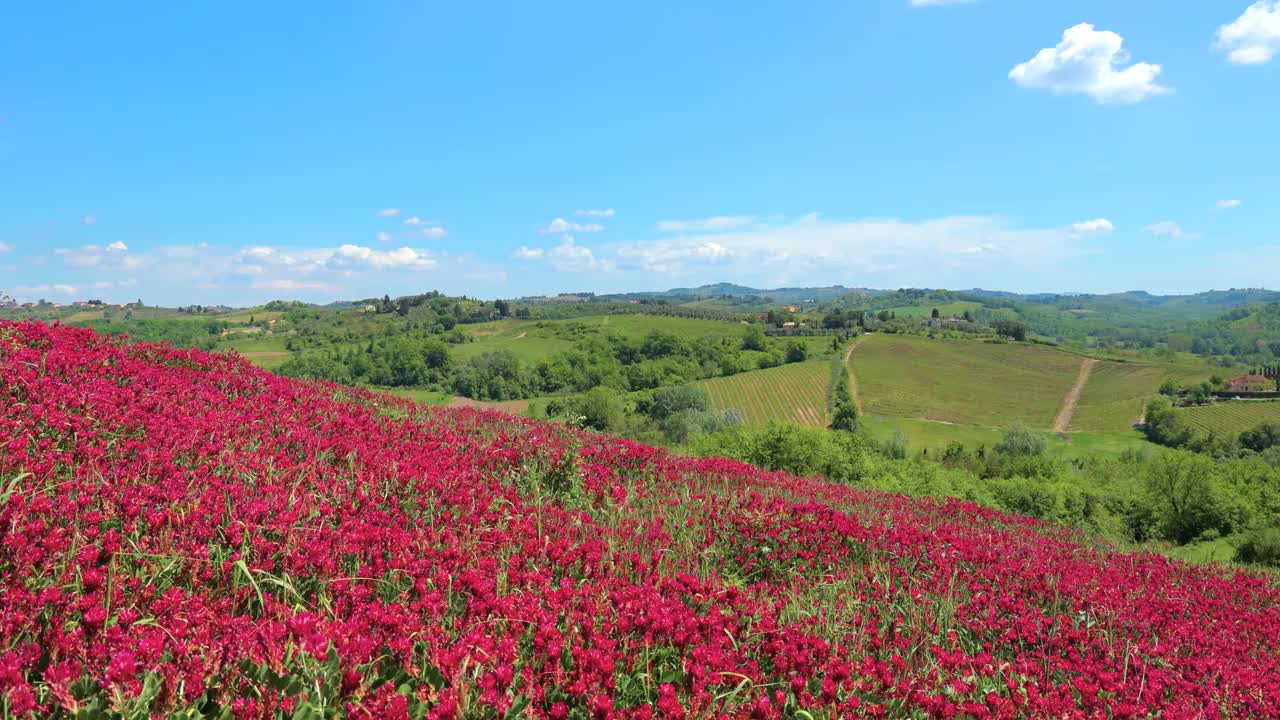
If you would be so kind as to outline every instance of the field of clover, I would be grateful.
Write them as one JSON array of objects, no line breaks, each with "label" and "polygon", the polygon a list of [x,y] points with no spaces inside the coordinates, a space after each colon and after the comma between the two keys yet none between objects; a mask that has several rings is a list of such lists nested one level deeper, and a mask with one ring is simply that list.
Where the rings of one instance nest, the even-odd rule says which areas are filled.
[{"label": "field of clover", "polygon": [[1280,588],[1273,576],[1184,564],[1153,555],[1117,553],[1062,528],[957,502],[920,501],[756,469],[726,460],[680,458],[637,444],[483,411],[430,409],[363,391],[278,378],[233,357],[122,342],[76,328],[0,322],[0,716],[19,718],[698,718],[969,717],[1227,718],[1280,716]]}]

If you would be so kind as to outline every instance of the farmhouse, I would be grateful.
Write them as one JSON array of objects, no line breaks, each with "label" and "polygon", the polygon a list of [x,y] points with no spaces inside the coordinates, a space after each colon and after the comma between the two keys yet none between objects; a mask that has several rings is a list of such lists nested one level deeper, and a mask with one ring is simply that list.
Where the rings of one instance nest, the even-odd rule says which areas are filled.
[{"label": "farmhouse", "polygon": [[1274,389],[1274,382],[1263,375],[1251,374],[1232,378],[1227,381],[1224,388],[1224,392],[1231,393],[1242,393],[1267,392]]}]

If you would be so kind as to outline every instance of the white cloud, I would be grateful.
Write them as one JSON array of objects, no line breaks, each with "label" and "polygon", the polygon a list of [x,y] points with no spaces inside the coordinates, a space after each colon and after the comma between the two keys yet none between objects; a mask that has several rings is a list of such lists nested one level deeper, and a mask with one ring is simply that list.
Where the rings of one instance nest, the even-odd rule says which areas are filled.
[{"label": "white cloud", "polygon": [[1064,31],[1062,40],[1056,47],[1043,49],[1032,59],[1013,68],[1009,74],[1010,79],[1023,87],[1048,89],[1055,94],[1086,94],[1101,104],[1113,103],[1124,104],[1139,102],[1153,95],[1169,93],[1170,89],[1157,84],[1156,79],[1162,69],[1159,64],[1141,63],[1120,67],[1129,61],[1129,53],[1123,49],[1123,37],[1111,31],[1097,31],[1092,24],[1082,23]]},{"label": "white cloud", "polygon": [[660,240],[646,243],[635,243],[619,247],[617,251],[620,260],[646,270],[667,273],[680,273],[690,261],[713,261],[730,257],[731,251],[722,243],[710,240],[694,244],[685,243],[679,240]]},{"label": "white cloud", "polygon": [[1086,233],[1099,232],[1110,232],[1115,229],[1113,224],[1108,220],[1104,218],[1099,218],[1080,222],[1072,224],[1072,229],[1077,231]]},{"label": "white cloud", "polygon": [[335,250],[326,263],[332,268],[365,268],[378,270],[387,269],[427,269],[436,265],[436,260],[421,251],[407,247],[389,251],[375,250],[369,247],[346,244]]},{"label": "white cloud", "polygon": [[323,269],[325,260],[332,255],[332,251],[300,250],[286,250],[282,251],[269,246],[252,246],[241,250],[238,255],[242,262],[246,261],[253,264],[285,268],[303,272],[311,272]]},{"label": "white cloud", "polygon": [[615,213],[615,209],[609,208],[607,209],[579,209],[574,212],[575,216],[597,217],[608,218],[614,217]]},{"label": "white cloud", "polygon": [[1221,200],[1217,201],[1216,206],[1219,209],[1233,209],[1241,207],[1243,203],[1237,199],[1229,199],[1227,200]]},{"label": "white cloud", "polygon": [[436,226],[437,227],[429,227],[421,229],[421,235],[424,237],[437,239],[445,237],[449,234],[445,228]]},{"label": "white cloud", "polygon": [[733,276],[786,285],[813,283],[815,277],[834,278],[893,271],[898,273],[929,272],[932,282],[945,272],[968,278],[973,271],[998,272],[1051,272],[1061,263],[1080,254],[1079,233],[1067,228],[1021,230],[1011,227],[1006,219],[995,217],[951,217],[915,222],[892,219],[870,219],[847,222],[827,222],[813,213],[788,223],[757,224],[731,232],[701,234],[626,243],[615,247],[618,269],[683,274],[715,268],[714,277]]},{"label": "white cloud", "polygon": [[385,232],[381,231],[377,233],[377,237],[378,241],[385,243],[390,242],[393,238],[392,234]]},{"label": "white cloud", "polygon": [[330,289],[330,286],[324,283],[316,282],[307,282],[290,279],[278,279],[255,282],[250,287],[257,289],[290,290],[303,290],[312,289],[319,290]]},{"label": "white cloud", "polygon": [[660,221],[656,226],[659,231],[680,233],[695,232],[722,232],[736,229],[749,225],[756,220],[751,216],[717,216],[703,219],[687,220],[668,220]]},{"label": "white cloud", "polygon": [[591,248],[585,246],[577,245],[575,239],[571,235],[566,235],[561,238],[561,243],[546,253],[546,258],[553,268],[562,272],[613,272],[616,268],[614,261],[597,258]]},{"label": "white cloud", "polygon": [[117,283],[117,285],[122,288],[132,288],[136,287],[138,283],[136,279],[131,278],[129,279],[122,280]]},{"label": "white cloud", "polygon": [[[247,247],[239,252],[238,259],[242,267],[272,267],[304,273],[310,273],[326,270],[388,270],[395,269],[424,270],[435,266],[436,260],[427,252],[404,246],[394,250],[379,250],[364,246],[346,244],[336,248],[296,249],[279,249],[268,246]],[[238,269],[242,274],[247,271]]]},{"label": "white cloud", "polygon": [[392,217],[398,215],[401,211],[397,208],[388,208],[377,211],[376,215],[379,217]]},{"label": "white cloud", "polygon": [[1178,223],[1169,220],[1154,223],[1146,226],[1140,229],[1141,232],[1159,237],[1165,237],[1173,239],[1195,239],[1200,236],[1195,233],[1187,233]]},{"label": "white cloud", "polygon": [[605,229],[602,225],[593,223],[585,224],[572,223],[562,218],[555,218],[547,227],[541,230],[541,234],[561,234],[569,232],[590,233],[603,231]]},{"label": "white cloud", "polygon": [[1259,0],[1248,7],[1238,19],[1219,28],[1215,36],[1214,49],[1227,52],[1229,61],[1236,64],[1262,64],[1270,61],[1280,49],[1280,0]]},{"label": "white cloud", "polygon": [[12,252],[15,248],[14,246],[6,243],[0,242],[0,252]]},{"label": "white cloud", "polygon": [[512,257],[519,259],[532,260],[540,259],[544,257],[545,251],[541,248],[531,248],[523,245],[512,253]]},{"label": "white cloud", "polygon": [[[65,295],[75,295],[94,290],[107,290],[116,285],[109,281],[93,281],[82,285],[76,285],[65,283],[29,285],[21,285],[14,288],[15,293],[21,297],[34,297],[41,294],[50,293]],[[121,287],[133,287],[126,283],[132,281],[125,281],[117,284]]]},{"label": "white cloud", "polygon": [[97,224],[98,220],[96,216],[91,215],[87,215],[82,218],[83,224],[88,225],[92,225]]},{"label": "white cloud", "polygon": [[121,241],[116,241],[104,247],[93,245],[87,245],[73,249],[59,248],[53,252],[62,258],[68,266],[83,268],[120,268],[131,269],[138,268],[144,265],[144,260],[129,253],[126,245]]},{"label": "white cloud", "polygon": [[440,220],[430,219],[424,219],[417,216],[413,216],[403,220],[404,224],[414,226],[435,226],[440,224]]}]

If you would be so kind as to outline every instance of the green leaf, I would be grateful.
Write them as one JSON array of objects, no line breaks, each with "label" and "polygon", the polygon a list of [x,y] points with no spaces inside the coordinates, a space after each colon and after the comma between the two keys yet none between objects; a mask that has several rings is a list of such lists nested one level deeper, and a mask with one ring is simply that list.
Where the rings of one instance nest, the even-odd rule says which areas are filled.
[{"label": "green leaf", "polygon": [[309,701],[302,701],[298,706],[292,716],[292,720],[323,720],[324,714]]},{"label": "green leaf", "polygon": [[521,693],[514,701],[512,705],[504,715],[504,720],[514,720],[522,715],[525,709],[530,703],[529,697]]},{"label": "green leaf", "polygon": [[4,491],[0,496],[0,507],[5,506],[16,489],[19,482],[30,476],[30,473],[21,473],[11,479]]},{"label": "green leaf", "polygon": [[428,665],[424,672],[425,678],[434,690],[439,691],[443,689],[446,685],[446,679],[439,669],[432,665]]}]

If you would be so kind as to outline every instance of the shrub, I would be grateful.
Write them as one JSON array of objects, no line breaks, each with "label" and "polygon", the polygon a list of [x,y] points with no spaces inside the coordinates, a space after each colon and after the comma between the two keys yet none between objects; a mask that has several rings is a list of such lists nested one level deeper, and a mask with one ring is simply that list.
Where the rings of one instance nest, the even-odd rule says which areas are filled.
[{"label": "shrub", "polygon": [[1280,527],[1267,527],[1255,530],[1249,533],[1242,544],[1238,548],[1236,554],[1236,561],[1276,567],[1280,567]]},{"label": "shrub", "polygon": [[719,432],[725,429],[742,425],[744,421],[741,412],[735,408],[717,410],[707,409],[686,409],[672,414],[663,422],[663,433],[668,442],[677,443],[685,443],[693,435]]},{"label": "shrub", "polygon": [[1151,400],[1147,405],[1144,432],[1149,440],[1155,443],[1169,447],[1180,447],[1190,443],[1192,432],[1189,426],[1176,414],[1170,401],[1167,397],[1161,396]]},{"label": "shrub", "polygon": [[808,347],[804,342],[797,340],[792,340],[787,343],[785,351],[785,359],[787,363],[804,362],[808,357]]},{"label": "shrub", "polygon": [[1262,452],[1270,448],[1280,445],[1280,429],[1270,423],[1263,423],[1253,429],[1241,433],[1239,437],[1239,444],[1243,447],[1258,452]]},{"label": "shrub", "polygon": [[997,452],[1012,457],[1037,457],[1043,455],[1046,451],[1048,446],[1045,437],[1024,425],[1019,423],[1015,423],[1004,430],[1003,439],[992,448]]},{"label": "shrub", "polygon": [[674,414],[689,410],[704,411],[710,408],[710,400],[705,390],[691,385],[679,385],[659,388],[653,392],[653,396],[647,413],[655,419],[662,420]]}]

